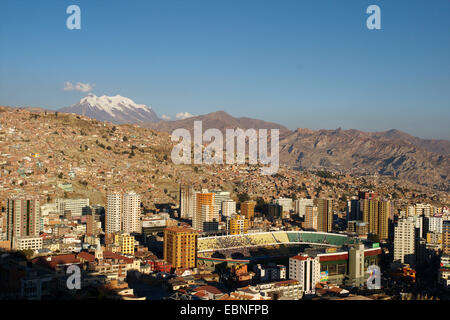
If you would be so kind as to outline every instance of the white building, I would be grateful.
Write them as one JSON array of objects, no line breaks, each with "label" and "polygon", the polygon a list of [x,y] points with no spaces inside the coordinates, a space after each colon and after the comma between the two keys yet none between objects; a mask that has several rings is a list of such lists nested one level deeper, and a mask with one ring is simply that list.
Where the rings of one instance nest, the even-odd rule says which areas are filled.
[{"label": "white building", "polygon": [[180,186],[180,217],[186,219],[192,219],[194,214],[196,210],[196,192],[193,187],[187,186]]},{"label": "white building", "polygon": [[440,235],[443,231],[443,227],[442,229],[443,223],[443,218],[441,217],[435,216],[437,217],[430,217],[426,218],[426,230],[427,232],[440,233]]},{"label": "white building", "polygon": [[254,266],[254,271],[256,276],[259,280],[261,282],[274,281],[278,281],[285,280],[287,277],[286,266],[282,265],[274,265],[276,264],[265,266],[260,265],[262,264],[258,264]]},{"label": "white building", "polygon": [[406,219],[400,219],[395,229],[394,234],[394,261],[399,261],[407,264],[414,265],[415,261],[415,223]]},{"label": "white building", "polygon": [[279,198],[274,200],[274,203],[279,204],[281,207],[282,205],[282,210],[283,212],[287,212],[289,213],[292,209],[293,211],[293,200],[290,198]]},{"label": "white building", "polygon": [[236,214],[236,202],[230,199],[228,200],[222,201],[222,206],[221,204],[222,209],[221,209],[223,217],[230,217]]},{"label": "white building", "polygon": [[313,258],[306,255],[300,255],[289,258],[289,279],[293,279],[298,280],[303,289],[304,294],[315,294],[315,287],[318,282],[320,282],[320,262],[318,257]]},{"label": "white building", "polygon": [[84,210],[87,210],[84,208],[89,207],[89,199],[67,199],[57,198],[56,201],[57,211],[58,211],[60,215],[64,215],[65,211],[71,211],[71,215],[75,217],[79,217],[82,216]]},{"label": "white building", "polygon": [[13,240],[13,249],[18,250],[25,250],[30,249],[34,251],[40,249],[42,249],[43,245],[43,239],[40,237],[30,236],[27,236],[23,237],[15,237]]},{"label": "white building", "polygon": [[408,206],[407,211],[408,218],[410,216],[418,216],[423,215],[421,216],[429,217],[433,214],[434,208],[429,204],[417,204],[413,206]]},{"label": "white building", "polygon": [[406,219],[409,221],[413,223],[416,229],[418,229],[418,234],[417,234],[419,238],[423,238],[423,218],[425,217],[416,215],[417,216],[410,216]]},{"label": "white building", "polygon": [[314,200],[312,199],[301,198],[294,201],[294,213],[300,216],[300,217],[304,217],[305,215],[306,206],[313,206],[314,204]]},{"label": "white building", "polygon": [[214,195],[215,193],[214,202],[214,213],[217,217],[219,214],[219,212],[222,208],[222,202],[228,200],[230,200],[230,192],[226,191],[213,191]]},{"label": "white building", "polygon": [[123,200],[122,207],[122,231],[126,233],[141,233],[141,220],[140,222],[141,214],[141,210],[140,206],[141,202],[141,196],[133,192],[123,195],[122,202]]},{"label": "white building", "polygon": [[107,196],[107,203],[105,217],[105,230],[107,234],[117,233],[121,231],[121,223],[122,201],[122,194],[117,192],[113,193],[109,193]]},{"label": "white building", "polygon": [[119,232],[134,233],[132,232],[140,233],[142,229],[140,220],[141,216],[141,210],[140,206],[141,202],[141,198],[139,194],[132,192],[125,194],[115,192],[107,195],[107,203],[105,219],[106,233],[109,234]]},{"label": "white building", "polygon": [[263,298],[263,299],[275,297],[292,300],[298,300],[303,297],[303,293],[302,286],[298,280],[291,279],[293,280],[287,280],[276,282],[260,284],[255,285],[237,289],[237,290],[229,295],[233,297],[237,294],[241,294],[252,297],[255,296]]}]

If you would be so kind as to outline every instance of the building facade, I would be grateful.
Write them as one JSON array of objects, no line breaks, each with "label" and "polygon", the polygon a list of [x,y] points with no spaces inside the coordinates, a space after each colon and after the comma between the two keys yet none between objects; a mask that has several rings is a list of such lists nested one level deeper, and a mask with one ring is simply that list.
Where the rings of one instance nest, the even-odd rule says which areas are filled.
[{"label": "building facade", "polygon": [[320,282],[320,262],[318,257],[313,258],[306,255],[297,255],[289,259],[289,279],[294,279],[298,281],[302,288],[304,294],[315,294],[315,290],[316,284]]},{"label": "building facade", "polygon": [[38,198],[28,197],[19,197],[7,199],[6,204],[7,240],[12,241],[12,239],[16,237],[39,236],[40,224],[40,203]]},{"label": "building facade", "polygon": [[190,228],[174,227],[167,227],[164,232],[164,260],[170,264],[175,268],[195,268],[197,263],[197,258],[196,254],[197,250],[197,237],[198,235],[196,231]]},{"label": "building facade", "polygon": [[400,219],[398,222],[394,232],[394,261],[398,261],[402,263],[413,265],[415,264],[415,228],[414,223],[405,219]]}]

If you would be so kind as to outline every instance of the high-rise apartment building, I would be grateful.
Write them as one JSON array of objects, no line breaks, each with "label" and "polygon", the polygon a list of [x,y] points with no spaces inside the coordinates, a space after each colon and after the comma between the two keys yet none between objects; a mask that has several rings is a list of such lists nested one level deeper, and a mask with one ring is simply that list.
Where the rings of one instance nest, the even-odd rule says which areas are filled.
[{"label": "high-rise apartment building", "polygon": [[429,232],[434,233],[442,234],[443,230],[443,222],[444,220],[442,216],[434,216],[432,217],[425,217],[423,222],[424,224],[424,232],[425,234]]},{"label": "high-rise apartment building", "polygon": [[165,229],[164,234],[164,260],[173,266],[173,268],[195,268],[196,266],[197,237],[198,235],[196,231],[190,228],[186,228],[174,226]]},{"label": "high-rise apartment building", "polygon": [[364,257],[364,244],[357,244],[349,249],[349,263],[348,270],[349,280],[354,284],[352,285],[358,286],[366,282],[367,279],[365,274]]},{"label": "high-rise apartment building", "polygon": [[362,220],[362,217],[360,207],[360,203],[359,199],[351,199],[347,204],[347,221],[357,221]]},{"label": "high-rise apartment building", "polygon": [[450,255],[450,220],[445,220],[444,222],[443,220],[442,232],[443,230],[442,237],[442,242],[443,254],[446,255]]},{"label": "high-rise apartment building", "polygon": [[196,211],[192,221],[193,223],[192,225],[195,230],[202,232],[208,232],[214,230],[210,230],[210,222],[219,222],[219,216],[214,209],[215,205],[215,194],[207,191],[208,190],[204,190],[200,193],[196,193]]},{"label": "high-rise apartment building", "polygon": [[279,199],[274,199],[274,203],[279,204],[281,207],[282,205],[282,211],[288,213],[292,210],[293,210],[293,200],[290,198],[277,198]]},{"label": "high-rise apartment building", "polygon": [[408,217],[411,216],[420,216],[429,217],[434,213],[433,206],[432,206],[429,204],[415,204],[417,205],[409,206],[408,205],[407,212]]},{"label": "high-rise apartment building", "polygon": [[122,231],[126,233],[141,233],[141,220],[140,222],[141,214],[141,210],[140,206],[141,202],[141,198],[140,195],[133,192],[129,192],[131,193],[124,194],[122,200]]},{"label": "high-rise apartment building", "polygon": [[89,207],[89,200],[88,198],[84,199],[68,199],[58,198],[54,201],[56,202],[57,210],[59,211],[60,215],[64,215],[67,211],[70,211],[72,217],[80,217],[84,214],[86,214],[87,207]]},{"label": "high-rise apartment building", "polygon": [[361,192],[360,191],[359,196],[360,196],[359,203],[360,216],[364,222],[367,222],[368,226],[368,232],[370,235],[374,235],[378,236],[379,240],[384,240],[388,239],[389,235],[389,222],[391,214],[391,205],[390,201],[385,201],[379,200],[377,193]]},{"label": "high-rise apartment building", "polygon": [[132,192],[124,194],[117,192],[107,194],[107,205],[105,217],[105,230],[107,234],[121,232],[134,233],[132,232],[141,233],[141,221],[140,223],[141,211],[140,204],[141,202],[140,195]]},{"label": "high-rise apartment building", "polygon": [[317,206],[309,205],[305,207],[304,224],[304,228],[307,230],[312,230],[317,231],[318,211],[318,210]]},{"label": "high-rise apartment building", "polygon": [[219,216],[222,206],[222,202],[230,199],[230,192],[226,191],[213,191],[214,195],[215,193],[214,206],[214,214],[218,216]]},{"label": "high-rise apartment building", "polygon": [[256,205],[256,202],[254,201],[249,201],[251,200],[241,203],[240,207],[240,211],[241,215],[245,216],[249,221],[252,221],[254,216],[254,209]]},{"label": "high-rise apartment building", "polygon": [[38,198],[32,197],[15,197],[7,199],[6,206],[7,240],[11,241],[16,237],[34,237],[39,236],[40,222],[40,203]]},{"label": "high-rise apartment building", "polygon": [[394,261],[398,261],[402,263],[406,263],[411,265],[415,265],[415,236],[416,236],[414,223],[406,219],[400,219],[397,224],[394,231]]},{"label": "high-rise apartment building", "polygon": [[227,228],[229,235],[246,234],[248,231],[248,223],[249,225],[248,219],[241,215],[235,215],[235,216],[227,220]]},{"label": "high-rise apartment building", "polygon": [[184,185],[180,185],[180,217],[184,219],[192,219],[194,214],[196,211],[196,192],[193,187]]},{"label": "high-rise apartment building", "polygon": [[117,192],[107,194],[107,203],[105,217],[105,230],[106,234],[112,234],[121,231],[121,223],[122,201],[122,193]]},{"label": "high-rise apartment building", "polygon": [[305,210],[306,206],[313,206],[314,204],[314,200],[312,199],[300,198],[302,199],[296,199],[294,202],[294,213],[298,215],[300,216],[298,217],[304,217],[305,215]]},{"label": "high-rise apartment building", "polygon": [[223,201],[221,207],[222,207],[221,212],[222,212],[222,216],[227,217],[231,217],[236,214],[236,202],[230,199],[231,200],[227,200]]},{"label": "high-rise apartment building", "polygon": [[87,209],[86,222],[86,235],[89,236],[95,236],[99,234],[101,230],[100,213],[100,208],[101,207],[97,208],[93,206],[91,206]]},{"label": "high-rise apartment building", "polygon": [[317,231],[322,232],[330,232],[332,231],[333,221],[333,215],[332,206],[333,202],[332,199],[315,199],[315,204],[317,207],[318,212],[317,221]]},{"label": "high-rise apartment building", "polygon": [[300,283],[305,294],[315,294],[315,290],[316,284],[320,282],[320,262],[318,257],[313,258],[306,255],[299,255],[289,258],[289,279],[296,280]]},{"label": "high-rise apartment building", "polygon": [[389,235],[389,224],[391,212],[391,202],[389,201],[380,201],[378,204],[378,216],[379,214],[378,223],[378,235],[380,240],[384,240],[388,239]]}]

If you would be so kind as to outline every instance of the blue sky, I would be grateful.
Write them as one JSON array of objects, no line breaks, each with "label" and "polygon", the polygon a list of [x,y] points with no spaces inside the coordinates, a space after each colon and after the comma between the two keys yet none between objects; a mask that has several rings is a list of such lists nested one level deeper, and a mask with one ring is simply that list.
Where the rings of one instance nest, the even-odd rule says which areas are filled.
[{"label": "blue sky", "polygon": [[[222,110],[234,116],[247,116],[280,123],[290,128],[333,129],[338,127],[374,131],[396,128],[420,137],[450,139],[450,0],[423,1],[303,0],[262,1],[246,0],[205,0],[159,1],[137,0],[39,1],[1,0],[0,5],[0,104],[34,106],[56,109],[74,104],[88,92],[63,91],[65,81],[94,84],[92,92],[97,95],[124,95],[139,103],[151,105],[159,116],[187,112],[197,115]],[[66,7],[75,3],[81,7],[81,30],[67,30],[66,25]],[[368,30],[366,26],[366,9],[371,3],[381,7],[381,30]]]}]

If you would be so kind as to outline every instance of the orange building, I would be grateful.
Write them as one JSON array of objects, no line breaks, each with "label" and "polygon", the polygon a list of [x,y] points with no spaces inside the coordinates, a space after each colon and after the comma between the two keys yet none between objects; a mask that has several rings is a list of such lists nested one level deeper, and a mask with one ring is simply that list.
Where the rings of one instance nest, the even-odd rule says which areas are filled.
[{"label": "orange building", "polygon": [[173,268],[196,268],[197,240],[198,233],[194,229],[175,226],[173,227],[169,227],[164,230],[164,260],[173,266]]},{"label": "orange building", "polygon": [[242,203],[241,204],[241,215],[245,216],[249,221],[253,220],[254,214],[254,209],[256,205],[256,202],[254,201],[246,201]]}]

